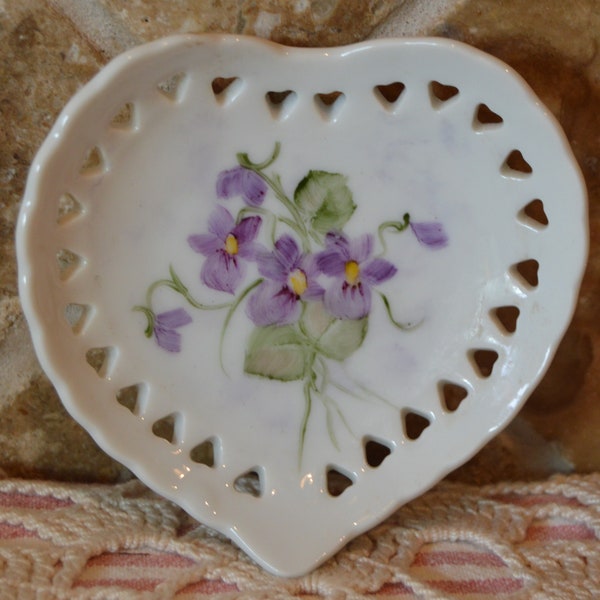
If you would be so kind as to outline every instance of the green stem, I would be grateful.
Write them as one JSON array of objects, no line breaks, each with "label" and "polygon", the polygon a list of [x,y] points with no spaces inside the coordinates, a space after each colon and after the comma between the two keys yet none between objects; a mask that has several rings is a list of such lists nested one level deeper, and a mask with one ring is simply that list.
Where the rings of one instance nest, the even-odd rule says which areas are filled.
[{"label": "green stem", "polygon": [[169,267],[169,272],[171,276],[171,280],[168,285],[168,287],[180,294],[192,307],[202,310],[219,310],[231,306],[231,303],[224,303],[212,305],[202,303],[194,299],[187,288],[176,273],[171,265]]},{"label": "green stem", "polygon": [[301,238],[304,252],[310,252],[310,242],[307,228],[301,215],[299,210],[286,194],[281,183],[280,177],[277,175],[271,177],[264,172],[265,169],[273,164],[279,155],[280,149],[280,144],[278,141],[270,158],[261,163],[256,163],[251,161],[247,153],[238,153],[237,157],[239,164],[243,167],[253,171],[263,179],[272,190],[277,198],[286,208],[290,214],[295,225],[293,228]]},{"label": "green stem", "polygon": [[137,305],[131,310],[142,312],[146,316],[147,320],[147,326],[144,332],[146,337],[150,338],[154,330],[154,324],[155,316],[153,311],[145,306]]},{"label": "green stem", "polygon": [[319,343],[322,338],[327,332],[330,328],[338,319],[333,319],[333,320],[329,322],[325,328],[321,333],[318,338],[314,340],[314,348],[315,348],[317,352],[322,353],[322,349],[319,345]]},{"label": "green stem", "polygon": [[224,367],[223,358],[223,345],[226,332],[230,322],[237,308],[247,295],[255,288],[263,282],[263,278],[259,278],[247,287],[244,290],[236,300],[232,304],[228,305],[230,307],[224,320],[219,343],[219,362],[223,373],[227,375],[227,373]]},{"label": "green stem", "polygon": [[306,226],[298,209],[286,195],[282,187],[279,177],[276,175],[274,179],[270,177],[262,171],[256,171],[259,176],[270,186],[278,200],[284,205],[292,217],[296,225],[295,229],[300,236],[302,241],[303,250],[306,252],[310,252],[310,243]]},{"label": "green stem", "polygon": [[236,219],[236,224],[239,224],[242,220],[247,214],[256,214],[264,216],[272,216],[271,212],[265,209],[258,207],[248,206],[244,206],[246,207],[241,208],[238,213]]},{"label": "green stem", "polygon": [[333,445],[338,452],[340,448],[336,438],[332,420],[331,407],[329,406],[328,397],[322,396],[321,395],[321,399],[325,407],[326,413],[326,422],[328,434]]},{"label": "green stem", "polygon": [[172,286],[169,287],[174,290],[181,294],[188,303],[193,307],[200,310],[220,310],[231,306],[231,303],[223,303],[219,304],[211,305],[204,304],[199,302],[194,299],[186,288],[184,292],[177,289]]},{"label": "green stem", "polygon": [[326,421],[328,433],[331,441],[336,450],[340,450],[333,426],[330,403],[334,405],[336,412],[340,413],[339,409],[333,399],[323,393],[324,392],[329,382],[329,375],[327,366],[324,359],[319,356],[318,358],[318,362],[322,372],[321,375],[321,384],[320,389],[314,389],[319,395],[326,410]]},{"label": "green stem", "polygon": [[384,238],[383,234],[386,229],[393,229],[395,233],[399,233],[407,229],[410,224],[410,217],[409,213],[404,213],[402,221],[387,221],[381,224],[378,229],[378,235],[382,248],[382,255],[387,252],[387,245]]},{"label": "green stem", "polygon": [[324,399],[332,404],[340,419],[342,423],[350,434],[351,436],[356,437],[344,415],[339,406],[331,397],[327,396]]},{"label": "green stem", "polygon": [[397,408],[397,406],[386,398],[355,380],[348,376],[348,379],[357,387],[367,395],[367,398],[361,398],[357,395],[356,397],[363,400],[363,401],[367,401],[371,398],[378,400],[384,404],[392,408]]},{"label": "green stem", "polygon": [[281,147],[281,143],[276,141],[272,155],[267,159],[261,163],[255,163],[251,161],[247,153],[239,153],[236,155],[240,165],[246,168],[250,168],[253,170],[263,170],[268,167],[276,161],[279,155]]},{"label": "green stem", "polygon": [[316,374],[314,370],[314,366],[317,356],[317,351],[313,348],[310,353],[305,365],[304,386],[303,386],[305,401],[305,408],[300,430],[299,451],[299,468],[301,468],[303,453],[308,422],[311,413],[312,405],[312,397],[311,390],[316,390],[315,382],[316,378]]},{"label": "green stem", "polygon": [[160,279],[151,284],[148,288],[146,294],[146,307],[152,311],[152,297],[155,291],[159,288],[165,286],[172,287],[173,282],[169,279]]},{"label": "green stem", "polygon": [[211,305],[201,303],[195,300],[174,270],[172,266],[168,266],[171,279],[161,279],[154,282],[147,288],[145,299],[147,305],[135,305],[132,310],[144,313],[147,319],[147,326],[144,332],[146,337],[150,338],[154,332],[155,314],[152,301],[155,291],[161,287],[166,287],[181,295],[189,304],[195,308],[202,310],[219,310],[231,306],[231,303],[226,303]]},{"label": "green stem", "polygon": [[312,383],[308,376],[305,380],[303,390],[304,388],[305,405],[303,417],[301,425],[299,446],[298,467],[301,469],[302,460],[307,427],[312,407],[312,400],[311,391]]},{"label": "green stem", "polygon": [[352,397],[358,400],[365,401],[365,398],[348,388],[334,381],[331,381],[331,385],[335,388],[351,397]]},{"label": "green stem", "polygon": [[[329,370],[324,359],[319,356],[317,360],[321,370],[321,384],[320,389],[314,389],[319,395],[326,409],[327,427],[330,439],[335,448],[339,451],[340,449],[333,427],[333,422],[331,413],[332,406],[342,423],[351,436],[356,437],[344,415],[337,402],[330,396],[325,394],[325,390],[330,383]],[[331,384],[338,389],[356,397],[356,395],[331,381]]]},{"label": "green stem", "polygon": [[146,307],[136,307],[133,310],[141,310],[143,308],[147,311],[154,313],[152,299],[154,292],[161,287],[167,287],[179,294],[193,307],[202,310],[219,310],[231,306],[231,303],[212,304],[205,304],[198,301],[192,296],[187,288],[175,272],[171,265],[168,270],[172,279],[161,279],[156,281],[149,286],[146,293]]},{"label": "green stem", "polygon": [[319,363],[322,370],[322,386],[321,392],[323,392],[326,386],[330,384],[337,389],[350,396],[356,399],[361,400],[365,399],[361,396],[360,396],[348,388],[334,381],[329,378],[329,369],[328,369],[324,359],[320,357],[319,359]]},{"label": "green stem", "polygon": [[[367,401],[371,398],[378,400],[395,409],[397,407],[387,399],[348,376],[346,377],[351,380],[353,384],[365,393],[367,397],[359,394],[347,387],[329,378],[328,370],[324,361],[321,357],[318,362],[323,370],[323,374],[322,378],[326,385],[331,385],[335,388],[351,397],[361,401]],[[349,431],[352,432],[347,425]]]},{"label": "green stem", "polygon": [[238,225],[246,214],[257,214],[262,215],[269,220],[271,239],[272,244],[274,245],[276,240],[276,230],[277,222],[284,219],[275,215],[271,211],[257,207],[245,207],[239,210],[236,220],[236,222]]},{"label": "green stem", "polygon": [[302,239],[305,234],[305,233],[298,225],[295,220],[289,219],[285,217],[279,216],[278,215],[277,219],[292,229],[293,229]]},{"label": "green stem", "polygon": [[398,321],[393,317],[389,300],[385,294],[378,292],[384,304],[386,311],[388,317],[391,323],[396,327],[401,330],[406,331],[413,329],[422,323],[422,320],[415,324],[409,323],[402,323]]}]

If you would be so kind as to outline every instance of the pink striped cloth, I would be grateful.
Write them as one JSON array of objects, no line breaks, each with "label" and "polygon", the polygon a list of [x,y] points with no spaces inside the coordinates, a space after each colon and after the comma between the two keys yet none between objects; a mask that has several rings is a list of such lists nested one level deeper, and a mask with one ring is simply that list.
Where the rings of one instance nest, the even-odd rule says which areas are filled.
[{"label": "pink striped cloth", "polygon": [[171,503],[153,494],[138,482],[115,486],[91,486],[9,480],[0,480],[0,598],[123,598],[158,599],[301,598],[305,599],[416,598],[518,599],[523,598],[600,598],[600,475],[559,477],[535,484],[506,484],[476,488],[446,482],[401,509],[377,528],[353,541],[333,559],[308,576],[286,580],[265,573],[223,537],[197,523]]}]

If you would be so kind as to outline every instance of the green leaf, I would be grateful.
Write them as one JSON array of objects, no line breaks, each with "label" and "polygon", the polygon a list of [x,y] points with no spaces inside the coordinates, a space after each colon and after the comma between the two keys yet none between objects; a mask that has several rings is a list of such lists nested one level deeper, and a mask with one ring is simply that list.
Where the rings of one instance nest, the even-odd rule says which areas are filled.
[{"label": "green leaf", "polygon": [[248,344],[245,360],[244,369],[246,373],[257,375],[268,378],[283,381],[290,381],[303,379],[305,372],[305,367],[307,359],[307,351],[303,343],[303,336],[292,326],[274,326],[256,328],[251,335]]},{"label": "green leaf", "polygon": [[353,201],[352,194],[347,185],[347,178],[341,174],[322,171],[310,171],[298,185],[294,193],[294,202],[306,218],[310,220],[313,230],[321,234],[334,230],[341,230],[351,217],[357,206]]},{"label": "green leaf", "polygon": [[301,322],[301,326],[307,335],[313,340],[318,340],[332,323],[337,319],[327,312],[322,302],[309,302],[306,305]]},{"label": "green leaf", "polygon": [[318,344],[318,348],[321,353],[329,358],[339,361],[343,361],[356,351],[362,344],[366,335],[368,327],[368,317],[356,320],[343,319],[337,319],[328,327],[319,340]]}]

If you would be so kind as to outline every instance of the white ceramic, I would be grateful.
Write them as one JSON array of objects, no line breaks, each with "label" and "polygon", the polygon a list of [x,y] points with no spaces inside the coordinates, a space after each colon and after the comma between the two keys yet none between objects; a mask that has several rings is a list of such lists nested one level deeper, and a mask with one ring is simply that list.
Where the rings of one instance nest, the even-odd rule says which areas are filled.
[{"label": "white ceramic", "polygon": [[586,201],[583,183],[565,138],[549,113],[516,74],[498,61],[459,43],[438,39],[386,40],[330,49],[293,49],[241,37],[184,36],[158,41],[133,50],[113,61],[67,105],[33,163],[18,227],[19,290],[40,360],[68,409],[104,449],[134,471],[143,481],[205,523],[223,532],[268,570],[286,576],[308,571],[469,458],[511,419],[542,375],[572,314],[587,252]]}]

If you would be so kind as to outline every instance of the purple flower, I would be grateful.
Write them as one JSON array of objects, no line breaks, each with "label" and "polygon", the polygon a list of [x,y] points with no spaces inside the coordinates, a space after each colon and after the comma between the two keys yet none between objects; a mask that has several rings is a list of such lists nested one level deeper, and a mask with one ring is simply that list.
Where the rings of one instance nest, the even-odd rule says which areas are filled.
[{"label": "purple flower", "polygon": [[422,244],[431,248],[436,249],[446,247],[448,243],[448,237],[441,223],[435,222],[423,222],[417,223],[411,222],[410,226],[418,241]]},{"label": "purple flower", "polygon": [[388,261],[380,258],[370,258],[373,248],[373,240],[371,235],[364,235],[351,241],[342,233],[330,232],[326,236],[325,241],[326,249],[316,255],[316,262],[319,269],[323,274],[335,278],[330,287],[325,290],[324,297],[325,308],[334,316],[343,319],[360,319],[368,315],[371,307],[371,287],[386,281],[395,275],[397,271],[396,267]]},{"label": "purple flower", "polygon": [[236,225],[233,216],[223,207],[217,206],[207,221],[209,233],[192,235],[188,237],[188,242],[193,250],[202,254],[207,257],[202,268],[200,275],[202,282],[211,288],[233,294],[238,286],[244,278],[246,266],[243,260],[252,260],[256,251],[256,245],[254,241],[258,233],[261,223],[261,218],[256,216],[244,218]]},{"label": "purple flower", "polygon": [[322,298],[323,290],[316,280],[318,272],[313,256],[302,254],[295,240],[287,234],[279,238],[275,243],[275,249],[271,252],[265,250],[257,252],[256,258],[259,271],[266,279],[259,286],[249,299],[247,307],[247,314],[254,323],[259,326],[265,326],[274,324],[281,325],[295,322],[299,318],[301,311],[300,300],[314,300]]},{"label": "purple flower", "polygon": [[176,353],[180,351],[181,343],[181,336],[177,329],[192,322],[192,317],[182,308],[180,308],[157,314],[154,320],[154,333],[158,346],[170,352]]},{"label": "purple flower", "polygon": [[222,171],[218,176],[216,186],[216,191],[218,199],[227,199],[241,195],[247,204],[255,207],[261,205],[267,192],[267,183],[255,172],[242,166],[238,166],[229,170]]}]

